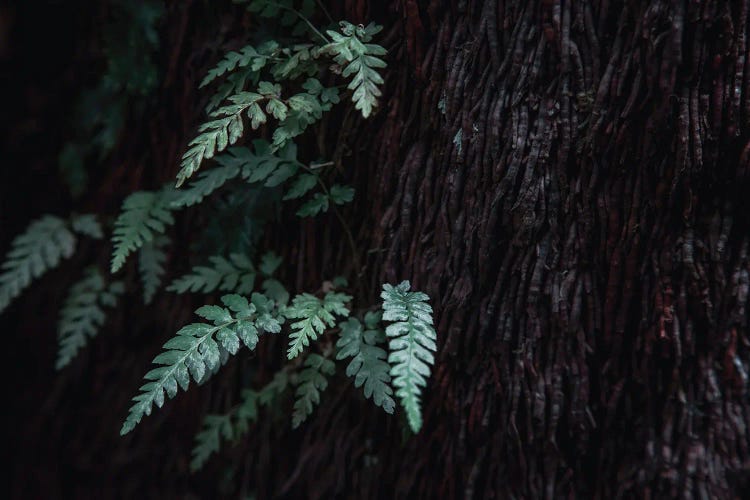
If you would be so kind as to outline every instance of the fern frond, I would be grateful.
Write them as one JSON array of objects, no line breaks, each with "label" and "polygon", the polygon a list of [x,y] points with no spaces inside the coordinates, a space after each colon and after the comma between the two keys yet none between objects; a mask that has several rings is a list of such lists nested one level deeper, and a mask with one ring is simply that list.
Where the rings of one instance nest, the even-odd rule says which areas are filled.
[{"label": "fern frond", "polygon": [[74,232],[95,239],[102,239],[104,235],[101,225],[98,220],[97,216],[93,214],[81,214],[71,216],[71,227]]},{"label": "fern frond", "polygon": [[285,48],[280,51],[280,56],[282,60],[274,64],[271,68],[271,73],[276,80],[295,79],[303,75],[313,76],[317,75],[319,71],[319,67],[316,59],[318,55],[318,48],[312,44],[298,44],[289,48]]},{"label": "fern frond", "polygon": [[188,291],[193,292],[211,293],[216,290],[225,291],[231,291],[242,294],[249,294],[253,289],[257,272],[254,265],[245,255],[235,253],[230,255],[228,259],[222,256],[213,256],[209,257],[210,266],[195,266],[191,273],[177,279],[170,284],[167,290],[181,294]]},{"label": "fern frond", "polygon": [[222,102],[230,96],[244,91],[250,83],[257,84],[259,77],[259,73],[252,70],[252,68],[248,67],[233,73],[226,77],[224,81],[218,86],[214,94],[210,97],[206,107],[206,112],[210,114],[220,106]]},{"label": "fern frond", "polygon": [[345,186],[336,184],[329,189],[326,193],[316,193],[297,210],[296,215],[300,217],[311,217],[327,212],[331,202],[339,206],[352,201],[354,197],[354,189],[349,186]]},{"label": "fern frond", "polygon": [[62,259],[69,258],[73,255],[77,239],[64,219],[50,215],[46,215],[30,223],[25,232],[15,238],[11,244],[11,249],[7,254],[5,260],[0,268],[0,313],[6,308],[14,298],[20,295],[22,291],[30,285],[33,279],[38,278],[47,271],[58,266]]},{"label": "fern frond", "polygon": [[220,450],[222,438],[226,441],[236,441],[248,432],[250,423],[257,421],[260,407],[269,405],[280,395],[285,391],[288,385],[288,376],[286,370],[281,370],[274,376],[273,380],[259,391],[248,389],[242,390],[242,402],[228,413],[221,415],[207,415],[204,420],[203,429],[195,436],[195,445],[192,451],[191,470],[196,471],[203,467],[212,454],[216,453]]},{"label": "fern frond", "polygon": [[144,303],[149,305],[162,283],[162,278],[165,272],[164,264],[168,258],[163,248],[171,242],[168,237],[161,235],[156,237],[150,242],[146,243],[140,248],[138,264],[139,272],[144,291]]},{"label": "fern frond", "polygon": [[288,113],[285,119],[281,120],[273,133],[273,145],[277,148],[284,147],[294,138],[303,133],[308,127],[322,118],[323,112],[329,111],[334,103],[338,102],[338,91],[334,88],[323,88],[317,80],[310,78],[302,85],[306,92],[301,92],[292,96],[286,101],[288,106]]},{"label": "fern frond", "polygon": [[84,278],[72,286],[64,305],[61,310],[58,325],[58,337],[59,345],[57,361],[55,367],[59,370],[67,365],[87,343],[89,338],[96,336],[107,318],[103,307],[114,307],[117,301],[117,297],[124,292],[124,284],[118,280],[107,285],[101,273],[95,268],[89,268]]},{"label": "fern frond", "polygon": [[342,293],[328,292],[322,300],[313,295],[305,293],[296,296],[285,312],[286,318],[294,318],[300,320],[291,324],[290,340],[287,355],[288,359],[292,359],[299,355],[303,349],[325,331],[326,327],[333,327],[335,323],[335,315],[346,317],[350,314],[345,304],[350,301],[352,297]]},{"label": "fern frond", "polygon": [[299,165],[297,158],[297,149],[295,144],[290,143],[277,150],[265,140],[254,140],[253,145],[253,151],[247,156],[247,160],[242,167],[242,178],[249,183],[263,183],[267,187],[276,187],[298,172]]},{"label": "fern frond", "polygon": [[386,342],[385,334],[381,329],[377,329],[379,315],[372,313],[368,313],[364,320],[367,325],[366,331],[358,319],[351,317],[345,322],[340,323],[341,337],[336,345],[338,352],[336,356],[337,360],[352,358],[346,369],[346,375],[354,379],[354,385],[358,388],[364,386],[364,394],[366,398],[371,398],[376,405],[382,407],[386,413],[393,414],[395,403],[392,397],[393,391],[389,384],[391,380],[390,373],[391,366],[385,361],[388,353],[378,345]]},{"label": "fern frond", "polygon": [[255,72],[259,71],[264,67],[270,56],[260,53],[253,45],[247,45],[236,51],[229,51],[220,62],[207,73],[206,77],[202,81],[199,88],[202,88],[218,78],[231,71],[249,66]]},{"label": "fern frond", "polygon": [[328,383],[326,375],[330,376],[335,373],[335,366],[334,362],[314,353],[310,353],[305,361],[304,368],[299,375],[297,382],[298,384],[295,392],[296,398],[292,418],[292,427],[296,428],[308,418],[312,414],[315,405],[319,404],[320,400],[320,393],[324,391],[327,387]]},{"label": "fern frond", "polygon": [[281,25],[287,27],[292,27],[292,36],[299,36],[309,30],[316,31],[309,23],[309,18],[311,18],[315,11],[315,0],[234,0],[235,3],[248,3],[248,11],[256,13],[265,18],[278,18]]},{"label": "fern frond", "polygon": [[131,408],[121,430],[121,435],[127,434],[141,421],[144,415],[150,415],[153,404],[160,408],[165,400],[165,391],[168,398],[176,397],[179,387],[187,391],[191,377],[196,382],[203,381],[206,373],[216,371],[220,365],[222,354],[235,354],[240,347],[240,341],[253,351],[258,343],[258,336],[261,331],[277,333],[281,327],[280,319],[272,310],[273,304],[260,294],[253,294],[252,302],[237,294],[224,295],[221,299],[225,306],[203,306],[196,310],[197,314],[209,322],[205,323],[195,323],[187,325],[177,332],[177,335],[164,344],[165,351],[154,359],[153,363],[160,366],[149,371],[144,377],[148,382],[140,388],[141,393],[133,398],[134,403]]},{"label": "fern frond", "polygon": [[[230,145],[234,144],[243,134],[244,126],[242,115],[246,113],[254,130],[267,121],[267,112],[281,121],[287,116],[287,107],[280,99],[281,89],[279,85],[261,81],[258,85],[257,92],[240,92],[229,97],[229,103],[220,108],[211,114],[214,119],[201,125],[199,129],[200,134],[189,143],[189,148],[182,157],[181,168],[177,175],[177,188],[181,185],[198,170],[204,160],[212,158],[214,154],[223,151]],[[262,101],[267,101],[265,112],[261,107]]]},{"label": "fern frond", "polygon": [[166,188],[156,192],[144,191],[135,192],[127,197],[123,203],[121,212],[115,222],[112,240],[114,245],[111,267],[111,272],[117,272],[124,264],[128,256],[143,245],[153,240],[157,233],[164,233],[167,226],[175,223],[170,208],[173,193]]},{"label": "fern frond", "polygon": [[237,176],[240,172],[241,167],[248,162],[250,153],[247,148],[235,147],[227,149],[226,153],[218,156],[214,159],[220,165],[207,171],[200,172],[196,179],[191,182],[189,186],[176,192],[172,205],[173,207],[178,208],[192,206],[202,202],[204,198],[210,195],[229,181]]},{"label": "fern frond", "polygon": [[326,31],[333,41],[321,49],[333,55],[334,59],[343,69],[342,76],[347,77],[353,76],[347,87],[353,91],[352,100],[355,104],[355,109],[360,110],[364,118],[369,117],[373,108],[377,106],[381,92],[378,86],[385,82],[377,70],[386,67],[386,63],[379,57],[384,55],[388,52],[380,45],[368,43],[383,27],[371,24],[366,27],[355,26],[345,21],[341,21],[340,26],[342,32]]},{"label": "fern frond", "polygon": [[410,292],[410,282],[404,281],[396,286],[384,284],[381,296],[383,300],[383,320],[395,322],[387,326],[386,333],[389,339],[390,354],[388,360],[392,367],[393,386],[397,388],[396,395],[406,411],[409,425],[416,434],[422,426],[421,403],[420,399],[422,387],[426,385],[427,378],[430,374],[430,366],[434,364],[434,353],[436,349],[436,333],[433,326],[432,309],[428,303],[429,297],[422,292]]},{"label": "fern frond", "polygon": [[202,430],[195,437],[195,444],[192,451],[192,458],[190,464],[191,471],[197,471],[206,463],[212,454],[220,451],[222,438],[227,441],[235,440],[235,434],[232,420],[233,414],[229,413],[221,415],[212,414],[204,417]]}]

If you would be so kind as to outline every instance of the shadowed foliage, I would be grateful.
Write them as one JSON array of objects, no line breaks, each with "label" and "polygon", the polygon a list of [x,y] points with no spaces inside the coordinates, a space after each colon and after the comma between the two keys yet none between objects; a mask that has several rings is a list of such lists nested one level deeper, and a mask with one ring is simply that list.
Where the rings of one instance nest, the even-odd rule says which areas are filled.
[{"label": "shadowed foliage", "polygon": [[[581,0],[350,0],[329,3],[312,19],[325,26],[330,18],[383,25],[377,41],[388,50],[378,102],[366,121],[352,103],[325,114],[315,133],[299,139],[298,151],[328,159],[357,195],[339,211],[352,233],[345,233],[333,210],[314,218],[299,218],[292,207],[254,243],[282,254],[284,264],[275,274],[295,291],[316,290],[335,275],[352,275],[349,291],[360,304],[376,304],[382,284],[406,280],[431,298],[438,341],[429,389],[422,396],[423,427],[418,435],[406,434],[406,421],[381,411],[342,375],[331,379],[312,416],[291,431],[286,406],[266,405],[244,423],[251,429],[191,475],[191,447],[205,415],[231,412],[248,384],[259,391],[273,380],[285,356],[287,338],[270,338],[229,361],[217,378],[170,401],[122,439],[117,431],[152,357],[201,304],[189,296],[158,293],[144,310],[143,296],[121,297],[103,332],[60,374],[54,373],[56,311],[87,258],[108,269],[110,255],[82,237],[78,252],[8,308],[3,327],[11,354],[6,382],[13,399],[9,429],[12,495],[19,498],[199,497],[432,498],[744,497],[750,477],[750,437],[748,297],[750,286],[750,76],[748,0],[590,2]],[[74,203],[56,173],[60,150],[79,139],[69,132],[74,100],[94,88],[105,67],[101,31],[113,15],[108,2],[26,3],[0,11],[11,32],[10,49],[0,51],[2,70],[15,97],[2,109],[3,166],[0,172],[0,246],[5,252],[30,221],[48,212],[117,214],[123,199],[137,190],[155,190],[174,179],[211,96],[198,90],[209,69],[267,27],[263,18],[231,2],[166,1],[158,26],[160,44],[154,59],[161,81],[148,96],[130,96],[111,150],[86,153],[89,190]],[[211,209],[226,215],[224,227],[211,225],[207,214],[187,208],[166,251],[169,280],[186,275],[195,265],[173,241],[190,242],[193,223],[226,247],[255,236],[228,196]],[[136,264],[117,277],[130,285],[140,279]]]}]

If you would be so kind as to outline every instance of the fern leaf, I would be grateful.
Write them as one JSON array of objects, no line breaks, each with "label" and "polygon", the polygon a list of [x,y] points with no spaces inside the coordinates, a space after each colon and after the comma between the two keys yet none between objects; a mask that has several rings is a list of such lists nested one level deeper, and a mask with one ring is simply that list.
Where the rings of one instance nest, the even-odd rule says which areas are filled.
[{"label": "fern leaf", "polygon": [[296,158],[297,154],[296,145],[289,143],[276,151],[266,140],[254,140],[253,145],[253,151],[247,156],[247,162],[243,164],[242,177],[249,183],[263,183],[268,187],[274,187],[279,185],[297,172],[299,164]]},{"label": "fern leaf", "polygon": [[249,294],[253,289],[257,272],[252,262],[244,254],[230,254],[229,259],[219,256],[213,256],[209,257],[210,266],[197,266],[193,268],[192,272],[174,281],[166,290],[182,294],[188,291],[210,293],[216,290],[225,291],[231,291],[242,294]]},{"label": "fern leaf", "polygon": [[305,360],[304,368],[299,375],[297,388],[295,392],[296,398],[292,418],[292,425],[295,429],[308,418],[313,412],[315,405],[319,404],[320,400],[320,393],[324,391],[327,387],[328,383],[326,376],[335,374],[335,365],[333,361],[329,360],[322,356],[312,353]]},{"label": "fern leaf", "polygon": [[378,97],[382,96],[379,87],[384,81],[378,70],[386,67],[386,63],[378,56],[384,56],[387,52],[382,46],[368,43],[383,27],[371,24],[366,27],[353,25],[343,20],[340,24],[341,32],[327,31],[333,42],[323,47],[322,51],[332,54],[336,63],[343,67],[342,76],[351,78],[348,88],[353,91],[352,100],[355,104],[355,109],[360,110],[364,118],[369,117],[373,108],[378,105]]},{"label": "fern leaf", "polygon": [[354,379],[354,385],[358,388],[364,386],[364,394],[366,398],[371,398],[376,405],[382,407],[386,413],[392,414],[395,407],[395,402],[392,397],[393,391],[389,384],[391,379],[389,374],[391,367],[386,361],[387,352],[377,345],[386,342],[385,333],[376,327],[378,320],[373,313],[368,313],[366,320],[369,329],[365,330],[359,320],[351,317],[345,322],[340,323],[341,337],[336,345],[338,351],[336,359],[352,358],[346,369],[346,375]]},{"label": "fern leaf", "polygon": [[[242,136],[244,129],[242,115],[246,113],[254,130],[267,121],[267,111],[280,120],[287,118],[286,105],[280,100],[281,88],[278,84],[262,81],[258,85],[257,92],[240,92],[229,97],[229,103],[212,113],[214,119],[201,125],[199,129],[201,133],[190,142],[188,151],[183,155],[180,170],[177,175],[177,188],[181,185],[198,170],[204,160],[212,158],[215,153],[225,150],[228,146],[233,144]],[[265,113],[261,107],[262,101],[268,101]]]},{"label": "fern leaf", "polygon": [[332,202],[338,205],[342,205],[350,202],[353,200],[355,192],[354,188],[337,184],[331,187],[329,191],[329,197]]},{"label": "fern leaf", "polygon": [[228,149],[226,154],[219,155],[215,159],[219,166],[207,171],[201,172],[195,180],[185,189],[178,190],[172,203],[173,208],[181,208],[195,205],[203,201],[204,198],[210,195],[240,173],[240,168],[248,161],[249,151],[245,148],[239,148],[235,147]]},{"label": "fern leaf", "polygon": [[242,402],[225,415],[207,415],[204,420],[203,429],[196,435],[194,447],[192,453],[191,470],[195,471],[201,469],[211,455],[218,452],[221,447],[222,438],[226,441],[236,441],[247,433],[250,423],[257,421],[260,407],[269,405],[286,390],[288,383],[288,376],[286,370],[281,370],[274,376],[273,380],[259,391],[248,389],[242,390]]},{"label": "fern leaf", "polygon": [[210,114],[218,108],[224,100],[230,96],[238,93],[244,91],[250,82],[257,83],[258,73],[249,68],[244,69],[231,74],[218,86],[214,94],[210,97],[206,107],[206,112]]},{"label": "fern leaf", "polygon": [[434,363],[434,353],[436,349],[436,333],[433,326],[432,309],[428,303],[429,297],[422,292],[410,292],[410,282],[404,281],[396,286],[384,284],[381,296],[383,300],[383,320],[395,322],[386,327],[386,334],[389,339],[390,354],[388,360],[392,367],[393,386],[397,388],[396,394],[405,410],[409,424],[413,432],[417,433],[422,426],[421,403],[421,392],[430,374],[430,368]]},{"label": "fern leaf", "polygon": [[7,308],[11,301],[18,296],[31,284],[32,280],[38,278],[49,270],[58,266],[62,259],[67,259],[73,255],[77,240],[64,219],[50,215],[46,215],[30,223],[25,232],[15,238],[5,260],[0,268],[0,312]]},{"label": "fern leaf", "polygon": [[104,235],[101,225],[98,220],[96,215],[90,214],[84,214],[80,215],[75,215],[71,217],[71,228],[76,233],[96,239],[102,239]]},{"label": "fern leaf", "polygon": [[288,359],[292,359],[299,355],[303,349],[325,331],[326,327],[334,327],[336,315],[345,317],[349,315],[349,309],[344,305],[351,300],[351,296],[341,293],[328,292],[322,300],[308,293],[297,295],[285,312],[286,318],[294,318],[300,320],[291,324],[290,340],[287,355]]},{"label": "fern leaf", "polygon": [[329,207],[329,197],[322,193],[315,193],[313,197],[303,204],[296,213],[297,216],[302,217],[313,217],[320,213],[326,213]]},{"label": "fern leaf", "polygon": [[124,292],[124,284],[118,281],[107,285],[99,271],[94,268],[90,268],[83,279],[72,286],[60,314],[58,325],[58,334],[59,346],[56,366],[58,370],[66,366],[87,343],[89,338],[96,336],[107,318],[103,307],[114,307],[117,301],[117,297]]},{"label": "fern leaf", "polygon": [[222,437],[228,441],[234,439],[234,429],[232,419],[233,414],[227,414],[223,415],[206,415],[203,422],[203,429],[195,436],[195,445],[192,451],[192,457],[190,465],[192,471],[200,470],[213,453],[218,452],[221,446]]},{"label": "fern leaf", "polygon": [[150,415],[153,405],[161,407],[165,400],[165,391],[168,398],[176,397],[179,387],[187,391],[191,377],[196,383],[204,380],[206,373],[215,372],[221,364],[222,352],[234,355],[240,347],[240,341],[252,351],[257,344],[259,331],[278,332],[281,326],[279,321],[268,306],[268,300],[258,294],[254,294],[251,302],[239,295],[232,294],[221,297],[224,306],[202,306],[195,312],[208,322],[189,324],[178,331],[177,335],[164,344],[164,351],[154,359],[153,363],[159,366],[148,372],[144,378],[148,381],[140,389],[141,393],[133,398],[134,403],[131,408],[121,430],[121,435],[128,434],[145,416]]},{"label": "fern leaf", "polygon": [[170,211],[171,200],[173,195],[170,190],[164,189],[157,192],[142,191],[134,193],[127,197],[123,203],[121,212],[116,220],[112,239],[114,246],[111,268],[113,273],[122,268],[128,256],[146,243],[153,241],[157,233],[163,233],[168,225],[174,224],[174,220]]},{"label": "fern leaf", "polygon": [[162,235],[155,238],[150,242],[146,243],[140,248],[138,264],[141,279],[144,291],[144,304],[150,304],[162,283],[162,278],[165,272],[164,264],[168,258],[163,248],[171,242],[168,237]]},{"label": "fern leaf", "polygon": [[260,71],[266,63],[269,57],[258,52],[254,46],[248,45],[236,51],[230,51],[225,56],[216,66],[209,71],[199,86],[201,89],[213,81],[227,73],[243,67],[251,66],[253,71]]}]

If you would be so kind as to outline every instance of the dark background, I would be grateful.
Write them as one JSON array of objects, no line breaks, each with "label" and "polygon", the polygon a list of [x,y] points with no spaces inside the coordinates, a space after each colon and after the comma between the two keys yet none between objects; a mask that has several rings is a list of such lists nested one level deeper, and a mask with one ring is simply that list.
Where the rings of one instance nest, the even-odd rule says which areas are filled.
[{"label": "dark background", "polygon": [[[110,252],[87,242],[74,257],[26,291],[2,316],[5,482],[13,498],[212,498],[256,491],[258,497],[485,498],[746,498],[750,472],[750,404],[747,373],[750,360],[748,289],[750,232],[750,66],[739,47],[749,36],[748,1],[494,2],[479,0],[344,0],[331,8],[334,18],[360,22],[372,19],[385,25],[382,41],[389,51],[383,110],[367,122],[336,115],[326,125],[326,145],[341,145],[357,195],[348,216],[370,271],[364,299],[373,300],[381,283],[408,279],[432,298],[440,340],[439,355],[425,400],[425,429],[409,439],[400,420],[377,413],[339,376],[309,424],[292,432],[285,412],[269,413],[238,447],[228,447],[199,474],[189,474],[190,449],[203,415],[231,407],[250,372],[259,386],[278,370],[284,342],[267,342],[255,355],[233,359],[211,383],[181,394],[124,438],[117,435],[131,398],[168,333],[190,321],[195,299],[162,294],[147,308],[134,293],[68,369],[54,372],[57,309],[83,266],[92,260],[106,270]],[[74,203],[58,176],[58,153],[76,132],[71,120],[76,98],[95,84],[104,66],[100,35],[109,12],[101,1],[16,1],[0,6],[0,251],[33,219],[44,213],[97,212],[113,218],[127,193],[156,188],[174,176],[180,154],[200,120],[204,94],[196,90],[205,70],[256,26],[227,2],[197,1],[168,2],[157,61],[162,80],[152,96],[130,110],[116,147],[104,160],[89,167],[93,189]],[[268,248],[285,249],[282,279],[297,291],[312,290],[342,269],[352,269],[334,219],[301,223],[292,217],[265,238]],[[175,226],[175,241],[188,241],[198,215],[188,212]],[[178,251],[169,256],[170,278],[188,266]],[[135,288],[137,277],[132,264],[119,276]],[[460,153],[454,140],[459,129],[464,139]],[[737,77],[741,87],[735,98],[730,91]]]}]

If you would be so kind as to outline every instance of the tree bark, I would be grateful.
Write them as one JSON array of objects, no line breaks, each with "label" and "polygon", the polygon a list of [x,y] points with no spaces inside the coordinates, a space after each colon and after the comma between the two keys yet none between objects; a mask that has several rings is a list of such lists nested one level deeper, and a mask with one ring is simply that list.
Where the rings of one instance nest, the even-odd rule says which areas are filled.
[{"label": "tree bark", "polygon": [[[359,305],[376,303],[380,283],[408,279],[432,298],[439,341],[437,362],[425,393],[425,426],[418,436],[405,436],[403,420],[381,414],[341,376],[326,392],[310,423],[290,432],[285,413],[265,415],[241,445],[227,449],[200,474],[188,476],[189,450],[202,414],[231,407],[250,364],[264,382],[280,367],[283,339],[264,344],[255,358],[233,361],[209,385],[181,394],[125,439],[115,436],[128,404],[159,345],[189,317],[193,302],[164,297],[142,319],[128,316],[141,307],[136,298],[69,374],[36,374],[34,395],[54,386],[44,402],[27,409],[21,439],[31,444],[15,461],[14,494],[63,492],[63,496],[208,495],[256,492],[259,498],[575,498],[666,497],[739,498],[748,493],[750,462],[748,378],[750,339],[748,335],[750,138],[750,75],[748,1],[609,1],[348,0],[329,7],[334,18],[385,24],[380,40],[389,50],[384,96],[376,116],[365,122],[353,112],[330,118],[323,125],[325,139],[305,147],[335,161],[358,192],[353,205],[344,210],[364,266],[355,299]],[[181,149],[202,117],[196,82],[220,52],[219,34],[200,24],[206,7],[195,1],[170,6],[164,34],[165,79],[155,116],[146,130],[123,138],[118,156],[127,160],[105,180],[106,191],[88,201],[91,207],[116,208],[111,198],[173,176]],[[285,278],[300,291],[313,289],[356,262],[334,217],[269,231],[267,244],[285,255]],[[40,320],[26,321],[45,296],[38,291],[19,306],[16,344],[31,329],[39,343],[53,343]],[[220,22],[237,27],[236,10],[227,7]],[[44,470],[52,486],[34,483],[33,474]]]}]

